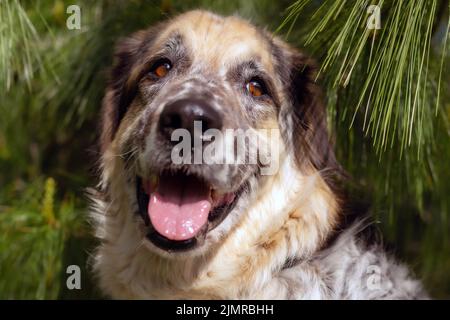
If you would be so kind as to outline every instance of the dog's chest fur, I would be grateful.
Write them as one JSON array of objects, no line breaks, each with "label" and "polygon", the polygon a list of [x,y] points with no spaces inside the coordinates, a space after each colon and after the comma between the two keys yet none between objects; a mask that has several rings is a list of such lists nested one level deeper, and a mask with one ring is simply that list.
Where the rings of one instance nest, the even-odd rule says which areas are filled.
[{"label": "dog's chest fur", "polygon": [[[126,191],[121,188],[123,175],[115,175],[115,182],[109,186],[115,190],[115,198],[108,202],[97,199],[92,213],[97,225],[97,236],[103,241],[95,256],[95,267],[100,279],[100,285],[105,293],[115,298],[138,299],[325,299],[362,299],[425,298],[425,294],[419,282],[411,278],[406,268],[387,257],[382,249],[376,246],[368,247],[357,240],[358,224],[345,231],[327,248],[320,249],[333,226],[335,208],[323,189],[322,180],[316,176],[304,177],[293,174],[288,164],[280,176],[270,183],[271,188],[262,199],[253,199],[255,203],[251,205],[244,220],[225,238],[220,247],[209,255],[183,259],[167,259],[150,252],[142,242],[142,237],[136,228],[135,216],[128,206]],[[309,194],[308,198],[303,198],[298,194]],[[105,168],[114,171],[119,168]]]},{"label": "dog's chest fur", "polygon": [[[102,260],[97,260],[97,268],[100,273],[102,289],[113,298],[126,299],[425,299],[427,295],[419,282],[411,277],[406,267],[397,263],[389,257],[378,247],[367,247],[358,241],[353,228],[348,230],[339,237],[334,245],[304,260],[288,260],[281,268],[277,256],[269,257],[248,255],[236,256],[232,259],[226,257],[205,267],[200,259],[174,263],[162,260],[158,257],[145,255],[141,250],[131,253],[118,250],[113,244],[103,246],[99,253]],[[259,260],[266,260],[267,265],[258,265]]]}]

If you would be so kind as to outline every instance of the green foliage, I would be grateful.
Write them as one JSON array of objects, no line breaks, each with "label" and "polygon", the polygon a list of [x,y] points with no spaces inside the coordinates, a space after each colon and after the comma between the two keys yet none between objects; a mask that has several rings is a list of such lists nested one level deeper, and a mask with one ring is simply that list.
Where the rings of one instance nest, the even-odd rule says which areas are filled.
[{"label": "green foliage", "polygon": [[[442,73],[448,35],[448,21],[445,27],[445,32],[440,47],[442,59],[438,59],[438,50],[430,45],[433,33],[437,27],[435,19],[438,1],[403,2],[399,1],[380,1],[379,5],[382,9],[383,26],[381,30],[372,30],[366,27],[368,15],[363,14],[371,2],[367,0],[359,0],[354,3],[339,1],[326,1],[312,14],[305,37],[304,46],[312,49],[313,55],[321,58],[320,74],[326,76],[328,87],[334,90],[349,87],[354,94],[349,96],[348,117],[354,122],[358,113],[363,114],[362,123],[364,133],[369,136],[378,154],[398,144],[401,152],[414,143],[419,154],[432,137],[432,122],[437,111],[445,106],[440,100]],[[303,8],[314,3],[309,0],[300,0],[293,5],[284,25],[299,16]],[[440,62],[438,66],[429,64],[435,61]]]},{"label": "green foliage", "polygon": [[[411,260],[419,274],[428,280],[429,290],[434,294],[448,293],[450,286],[450,278],[445,268],[450,262],[448,235],[450,231],[449,212],[450,174],[448,158],[450,154],[449,93],[450,79],[447,74],[449,60],[448,39],[449,24],[448,15],[448,1],[395,1],[381,0],[377,3],[364,0],[350,2],[341,0],[331,1],[298,0],[289,7],[279,30],[287,30],[289,39],[304,47],[319,61],[319,80],[324,86],[328,100],[329,123],[336,138],[338,159],[354,178],[358,189],[362,187],[370,197],[373,216],[380,221],[380,225],[387,240],[395,245],[402,257]],[[372,4],[378,4],[381,8],[381,30],[369,30],[366,26],[369,15],[365,9]]]},{"label": "green foliage", "polygon": [[[31,85],[31,81],[38,69],[43,66],[43,62],[37,47],[40,40],[39,36],[34,26],[24,8],[19,1],[1,1],[0,22],[0,86],[9,90],[17,77],[26,82],[26,84]],[[23,54],[17,55],[15,49],[20,47]]]},{"label": "green foliage", "polygon": [[92,247],[89,229],[85,223],[87,204],[83,189],[97,183],[92,174],[95,163],[98,114],[115,43],[120,38],[162,19],[186,10],[200,7],[224,14],[238,14],[260,25],[289,34],[288,40],[303,48],[318,60],[319,81],[326,91],[330,129],[335,140],[338,159],[354,178],[356,196],[362,188],[373,204],[372,214],[379,222],[388,243],[394,243],[399,256],[415,266],[417,273],[425,278],[428,289],[436,297],[448,297],[450,290],[450,240],[450,222],[448,218],[450,183],[450,123],[448,63],[448,1],[403,1],[381,0],[381,31],[366,30],[368,0],[344,1],[287,0],[277,1],[217,0],[156,1],[76,0],[82,11],[81,30],[67,30],[66,24],[68,0],[36,1],[0,0],[0,298],[88,298],[97,296],[89,277],[83,277],[82,293],[65,291],[65,267],[78,263],[88,275],[86,259]]},{"label": "green foliage", "polygon": [[0,209],[0,268],[1,272],[0,291],[0,299],[56,299],[60,294],[61,288],[66,282],[59,282],[64,271],[63,258],[66,242],[73,236],[81,237],[85,231],[79,210],[75,206],[75,199],[69,196],[57,201],[55,194],[56,188],[55,181],[49,177],[45,182],[40,179],[28,185],[19,183],[13,186],[8,190],[3,190],[0,199],[2,205]]}]

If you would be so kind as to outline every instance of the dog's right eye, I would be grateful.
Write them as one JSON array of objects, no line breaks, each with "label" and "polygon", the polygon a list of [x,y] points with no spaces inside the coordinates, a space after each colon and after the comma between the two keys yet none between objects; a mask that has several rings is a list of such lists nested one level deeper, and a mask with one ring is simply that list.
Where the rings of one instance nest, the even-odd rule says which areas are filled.
[{"label": "dog's right eye", "polygon": [[253,79],[246,83],[246,89],[249,94],[257,98],[267,94],[267,90],[265,85],[263,81],[257,78],[253,78]]},{"label": "dog's right eye", "polygon": [[168,74],[172,67],[172,66],[171,62],[167,59],[161,59],[154,63],[150,70],[151,75],[159,79],[164,77]]}]

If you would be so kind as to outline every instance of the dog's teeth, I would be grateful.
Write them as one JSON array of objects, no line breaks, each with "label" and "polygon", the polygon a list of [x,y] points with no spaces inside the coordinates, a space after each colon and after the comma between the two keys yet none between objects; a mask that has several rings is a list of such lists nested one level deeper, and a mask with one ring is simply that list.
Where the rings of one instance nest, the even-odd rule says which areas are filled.
[{"label": "dog's teeth", "polygon": [[154,190],[158,187],[159,183],[159,177],[156,175],[152,175],[151,174],[149,183],[150,187],[150,190]]},{"label": "dog's teeth", "polygon": [[218,202],[220,200],[221,196],[221,195],[218,191],[214,190],[212,190],[211,194],[211,198],[213,202]]}]

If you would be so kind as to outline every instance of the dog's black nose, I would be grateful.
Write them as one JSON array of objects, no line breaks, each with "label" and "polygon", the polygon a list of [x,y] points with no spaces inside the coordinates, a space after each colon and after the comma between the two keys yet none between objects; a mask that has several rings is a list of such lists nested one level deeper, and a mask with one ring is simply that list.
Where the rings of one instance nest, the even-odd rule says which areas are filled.
[{"label": "dog's black nose", "polygon": [[[222,120],[219,113],[214,109],[205,101],[201,99],[181,99],[167,105],[164,109],[160,117],[159,124],[159,130],[166,138],[170,140],[173,131],[177,129],[185,129],[189,131],[193,140],[195,134],[202,134],[209,129],[222,129]],[[195,125],[200,129],[200,122],[201,124],[201,130],[194,131]]]}]

